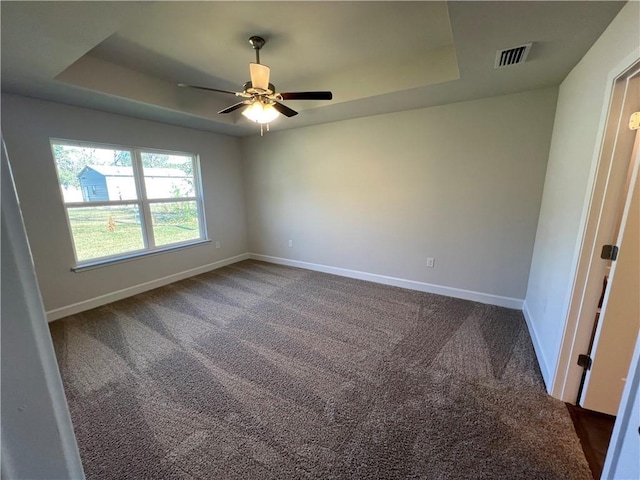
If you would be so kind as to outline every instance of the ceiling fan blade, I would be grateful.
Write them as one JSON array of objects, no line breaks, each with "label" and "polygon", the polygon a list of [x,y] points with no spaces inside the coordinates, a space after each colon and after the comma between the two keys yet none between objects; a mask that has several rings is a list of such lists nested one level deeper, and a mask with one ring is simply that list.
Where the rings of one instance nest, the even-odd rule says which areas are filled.
[{"label": "ceiling fan blade", "polygon": [[283,100],[332,100],[332,92],[328,91],[314,91],[312,92],[288,92],[279,94]]},{"label": "ceiling fan blade", "polygon": [[184,88],[190,88],[216,92],[237,95],[237,92],[206,87],[190,85],[182,83],[179,83],[178,86]]},{"label": "ceiling fan blade", "polygon": [[218,112],[218,114],[223,114],[230,113],[248,104],[245,100],[241,102],[237,103],[226,108]]},{"label": "ceiling fan blade", "polygon": [[274,101],[273,107],[279,112],[287,117],[292,117],[298,114],[296,111],[276,101]]},{"label": "ceiling fan blade", "polygon": [[268,66],[257,63],[250,63],[250,72],[252,87],[255,89],[259,89],[265,91],[269,90],[269,83],[270,69]]}]

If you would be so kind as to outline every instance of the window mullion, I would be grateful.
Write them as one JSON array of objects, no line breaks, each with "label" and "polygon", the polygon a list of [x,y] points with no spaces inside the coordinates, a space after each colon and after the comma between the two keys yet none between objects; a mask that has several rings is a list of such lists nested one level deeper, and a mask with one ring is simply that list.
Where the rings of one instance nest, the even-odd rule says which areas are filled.
[{"label": "window mullion", "polygon": [[153,249],[156,247],[155,240],[153,233],[153,225],[149,202],[147,199],[141,156],[139,150],[133,150],[133,166],[136,186],[143,229],[143,235],[146,248]]},{"label": "window mullion", "polygon": [[168,203],[187,202],[192,201],[190,202],[197,201],[199,197],[192,196],[194,197],[184,197],[162,198],[156,198],[148,199],[148,202],[157,204]]},{"label": "window mullion", "polygon": [[134,205],[139,203],[138,200],[133,199],[131,200],[125,200],[103,201],[77,202],[67,202],[63,204],[67,208],[83,208],[92,207],[115,206],[119,206]]}]

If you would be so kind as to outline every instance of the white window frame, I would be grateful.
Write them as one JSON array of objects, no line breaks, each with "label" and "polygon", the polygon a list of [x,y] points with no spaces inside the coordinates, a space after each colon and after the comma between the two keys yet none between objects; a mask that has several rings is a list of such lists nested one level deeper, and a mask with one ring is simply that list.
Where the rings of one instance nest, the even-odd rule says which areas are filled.
[{"label": "white window frame", "polygon": [[[142,147],[138,147],[54,138],[50,138],[50,143],[59,190],[67,221],[67,225],[73,248],[75,265],[71,270],[76,272],[106,265],[134,259],[143,256],[151,255],[210,242],[207,232],[199,154],[193,153]],[[110,149],[131,152],[132,166],[137,199],[127,200],[65,202],[54,151],[54,145],[60,145],[84,148]],[[137,206],[139,210],[143,243],[143,248],[106,256],[79,261],[74,237],[68,209],[107,206],[130,206]],[[190,157],[193,165],[194,188],[195,196],[174,198],[147,198],[142,162],[143,153],[150,153]],[[151,213],[151,204],[190,202],[195,202],[198,215],[199,235],[197,239],[157,246],[153,232],[153,221]]]}]

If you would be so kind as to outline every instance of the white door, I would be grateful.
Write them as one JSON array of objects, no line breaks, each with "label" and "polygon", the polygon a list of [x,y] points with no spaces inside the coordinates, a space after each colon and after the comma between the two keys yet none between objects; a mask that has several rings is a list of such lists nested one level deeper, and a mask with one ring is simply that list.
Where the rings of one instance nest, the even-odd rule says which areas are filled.
[{"label": "white door", "polygon": [[628,374],[628,378],[623,395],[622,403],[618,412],[615,425],[609,446],[601,478],[613,480],[634,479],[640,478],[640,357],[640,338],[636,343],[635,351],[633,356],[632,365]]},{"label": "white door", "polygon": [[638,171],[640,160],[638,149],[640,138],[637,133],[631,164],[627,194],[616,244],[619,248],[617,260],[612,262],[601,312],[591,352],[592,364],[591,369],[587,371],[580,401],[581,406],[588,409],[613,415],[617,413],[638,334],[640,330],[640,191]]}]

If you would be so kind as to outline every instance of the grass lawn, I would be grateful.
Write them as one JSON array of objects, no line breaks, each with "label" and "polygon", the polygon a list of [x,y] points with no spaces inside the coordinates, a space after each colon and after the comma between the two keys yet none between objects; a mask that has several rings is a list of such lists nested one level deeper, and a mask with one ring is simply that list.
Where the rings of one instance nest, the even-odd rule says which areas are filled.
[{"label": "grass lawn", "polygon": [[[68,210],[78,261],[83,261],[140,250],[144,248],[141,224],[139,220],[138,208],[134,206],[120,206],[116,207],[90,207],[76,208]],[[153,229],[156,246],[161,246],[185,241],[198,239],[200,235],[198,225],[197,214],[192,214],[167,206],[162,206],[153,210],[154,225]]]}]

